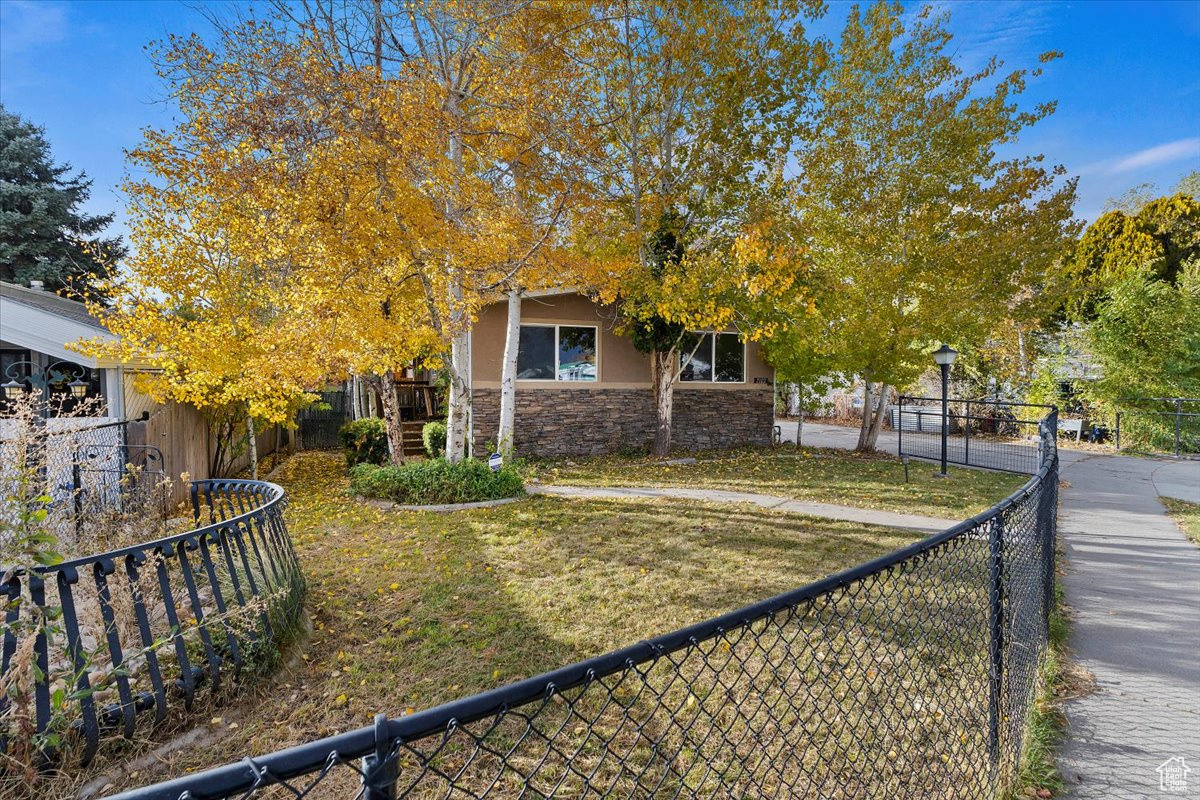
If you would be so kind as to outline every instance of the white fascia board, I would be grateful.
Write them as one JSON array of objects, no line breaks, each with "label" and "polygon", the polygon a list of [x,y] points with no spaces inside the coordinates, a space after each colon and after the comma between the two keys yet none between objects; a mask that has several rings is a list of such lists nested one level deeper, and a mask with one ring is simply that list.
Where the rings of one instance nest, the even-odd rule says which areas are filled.
[{"label": "white fascia board", "polygon": [[66,349],[65,344],[98,337],[105,342],[117,342],[117,337],[107,331],[50,313],[41,309],[0,297],[0,339],[21,347],[44,354],[55,360],[64,360],[94,368],[117,367],[120,363],[117,359],[91,357]]}]

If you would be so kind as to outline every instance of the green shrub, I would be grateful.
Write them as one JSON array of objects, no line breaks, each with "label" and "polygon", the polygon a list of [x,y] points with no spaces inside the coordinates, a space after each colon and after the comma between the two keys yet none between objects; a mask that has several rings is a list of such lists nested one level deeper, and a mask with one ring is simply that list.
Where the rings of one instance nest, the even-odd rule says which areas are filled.
[{"label": "green shrub", "polygon": [[345,451],[348,466],[353,467],[358,464],[385,464],[389,459],[389,453],[385,421],[378,418],[364,418],[346,423],[339,431],[339,437]]},{"label": "green shrub", "polygon": [[445,454],[447,435],[447,428],[445,422],[439,421],[433,421],[425,424],[422,430],[422,439],[426,453],[431,458],[438,458]]},{"label": "green shrub", "polygon": [[441,458],[398,466],[377,466],[370,464],[361,464],[352,468],[350,475],[352,492],[363,496],[388,499],[404,504],[416,505],[476,502],[517,496],[523,492],[523,480],[514,466],[506,466],[496,473],[484,462],[473,459],[466,459],[457,463],[451,463]]}]

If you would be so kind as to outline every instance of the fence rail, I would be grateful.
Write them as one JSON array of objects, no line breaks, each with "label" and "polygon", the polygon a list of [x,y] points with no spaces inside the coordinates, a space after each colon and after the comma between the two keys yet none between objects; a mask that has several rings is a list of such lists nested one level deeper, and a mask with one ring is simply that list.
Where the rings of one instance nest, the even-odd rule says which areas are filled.
[{"label": "fence rail", "polygon": [[[953,464],[1027,474],[1035,473],[1042,462],[1040,428],[1054,407],[1041,405],[988,400],[951,399],[948,403],[947,426],[947,462]],[[943,422],[941,398],[902,396],[892,411],[891,422],[898,435],[898,451],[901,456],[934,461],[940,460]]]},{"label": "fence rail", "polygon": [[1041,464],[1020,490],[988,511],[882,558],[726,615],[495,690],[393,720],[379,714],[372,726],[125,793],[123,800],[164,800],[270,796],[395,798],[458,797],[692,797],[991,798],[1010,783],[1019,758],[1039,665],[1048,637],[1048,615],[1053,589],[1058,464],[1053,411],[1039,428]]},{"label": "fence rail", "polygon": [[1117,450],[1121,450],[1124,438],[1124,449],[1171,453],[1179,457],[1200,455],[1200,398],[1131,398],[1122,402],[1115,414],[1115,442]]},{"label": "fence rail", "polygon": [[298,622],[304,583],[283,519],[284,491],[275,484],[244,480],[206,480],[189,486],[195,529],[48,566],[0,570],[0,597],[5,598],[0,671],[0,743],[6,752],[32,747],[40,760],[52,758],[60,745],[80,741],[80,760],[90,762],[104,738],[117,732],[127,739],[134,737],[143,717],[163,721],[168,705],[180,702],[189,709],[201,691],[220,692],[222,685],[270,665],[279,642]]}]

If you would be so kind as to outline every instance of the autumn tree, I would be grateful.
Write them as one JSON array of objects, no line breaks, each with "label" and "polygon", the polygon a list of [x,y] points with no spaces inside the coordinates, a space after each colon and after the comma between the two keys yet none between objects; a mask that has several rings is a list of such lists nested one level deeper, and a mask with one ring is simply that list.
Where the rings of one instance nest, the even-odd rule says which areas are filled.
[{"label": "autumn tree", "polygon": [[569,125],[571,104],[564,91],[564,51],[557,45],[568,18],[544,5],[362,4],[279,5],[271,17],[221,23],[217,39],[172,38],[158,51],[163,74],[182,114],[175,129],[148,132],[146,144],[131,154],[140,176],[130,181],[140,253],[121,285],[114,324],[127,333],[130,347],[177,359],[180,389],[200,401],[213,385],[235,385],[249,407],[274,413],[328,380],[353,374],[378,376],[394,460],[403,457],[391,373],[417,358],[452,375],[450,457],[460,457],[465,449],[467,336],[476,310],[518,277],[541,283],[572,262],[556,256],[559,229],[579,189],[568,159],[587,132]]},{"label": "autumn tree", "polygon": [[[324,3],[309,4],[302,12],[280,3],[278,16],[296,21],[335,70],[333,78],[366,59],[379,89],[366,93],[388,102],[407,95],[424,106],[426,125],[414,127],[412,118],[378,115],[379,127],[361,131],[395,153],[373,173],[384,195],[396,190],[388,184],[406,181],[432,216],[437,235],[412,231],[401,216],[376,229],[409,243],[408,264],[426,299],[425,321],[445,344],[440,361],[451,377],[447,456],[455,460],[465,453],[470,404],[466,367],[470,362],[470,331],[477,309],[506,291],[574,282],[569,272],[577,262],[566,255],[560,232],[587,189],[580,164],[591,142],[569,39],[587,18],[587,7],[533,3]],[[361,30],[372,45],[368,53],[359,51],[354,33]]]},{"label": "autumn tree", "polygon": [[1100,378],[1089,390],[1093,400],[1110,410],[1125,398],[1194,397],[1200,393],[1200,202],[1191,194],[1182,192],[1150,200],[1132,211],[1113,210],[1100,217],[1082,234],[1071,255],[1060,265],[1061,279],[1072,288],[1066,307],[1069,319],[1083,328],[1085,345],[1099,366]]},{"label": "autumn tree", "polygon": [[819,54],[807,37],[804,20],[818,10],[816,4],[763,0],[734,4],[712,1],[685,4],[648,1],[599,4],[584,50],[596,71],[592,93],[605,136],[606,156],[593,178],[605,196],[608,211],[578,244],[595,258],[624,253],[634,267],[620,279],[620,307],[635,344],[650,356],[656,417],[654,453],[662,456],[670,449],[673,391],[689,353],[682,352],[690,331],[735,328],[751,339],[771,331],[773,320],[801,298],[800,243],[779,215],[784,166],[794,138],[801,134],[807,92],[819,64]]},{"label": "autumn tree", "polygon": [[1182,193],[1150,200],[1131,212],[1115,209],[1103,215],[1089,226],[1057,273],[1069,288],[1068,310],[1075,319],[1090,319],[1095,313],[1096,305],[1111,286],[1135,276],[1175,283],[1187,263],[1200,260],[1200,202],[1191,195]]},{"label": "autumn tree", "polygon": [[[908,24],[899,4],[881,2],[849,13],[830,67],[822,76],[812,122],[816,132],[797,152],[794,208],[810,245],[816,308],[814,316],[774,338],[771,349],[780,363],[826,364],[865,381],[866,393],[858,449],[873,449],[883,424],[889,387],[910,384],[928,364],[927,350],[943,341],[959,347],[984,341],[1000,322],[1023,314],[1070,233],[1075,181],[1062,179],[1063,169],[1042,167],[1040,155],[999,157],[1001,148],[1013,154],[1020,132],[1053,112],[1052,102],[1022,110],[1019,97],[1039,70],[1017,70],[1001,77],[996,59],[970,75],[956,65],[946,17],[924,7]],[[794,348],[811,352],[801,360],[788,357]]]}]

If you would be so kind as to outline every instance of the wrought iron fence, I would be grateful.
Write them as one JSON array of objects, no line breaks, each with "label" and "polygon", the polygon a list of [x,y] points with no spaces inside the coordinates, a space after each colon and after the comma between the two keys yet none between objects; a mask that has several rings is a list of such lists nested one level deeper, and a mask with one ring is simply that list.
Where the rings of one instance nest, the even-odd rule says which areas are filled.
[{"label": "wrought iron fence", "polygon": [[341,445],[338,435],[340,428],[350,419],[349,394],[341,389],[320,392],[320,399],[300,412],[298,416],[299,441],[301,447],[308,450],[323,449],[338,449]]},{"label": "wrought iron fence", "polygon": [[990,510],[885,557],[735,612],[527,680],[400,718],[376,717],[375,725],[119,795],[125,800],[172,800],[262,796],[395,798],[684,797],[992,798],[1010,782],[1019,759],[1040,660],[1048,638],[1048,612],[1053,594],[1057,461],[1053,411],[1040,428],[1041,464],[1021,489]]},{"label": "wrought iron fence", "polygon": [[1200,456],[1200,398],[1146,398],[1142,399],[1126,399],[1115,413],[1115,443],[1117,449],[1154,452],[1171,453],[1177,456]]},{"label": "wrought iron fence", "polygon": [[[947,426],[947,462],[953,464],[1027,474],[1035,474],[1041,463],[1041,439],[1039,431],[1044,419],[1053,410],[1050,406],[990,400],[951,399],[948,403]],[[941,398],[901,396],[891,411],[890,424],[897,432],[900,456],[936,461],[940,460],[943,422]]]},{"label": "wrought iron fence", "polygon": [[179,702],[189,708],[201,692],[219,693],[226,684],[271,666],[281,639],[296,627],[305,584],[283,520],[284,491],[274,484],[244,480],[208,480],[190,484],[193,518],[197,527],[150,541],[46,566],[4,569],[0,576],[0,596],[5,600],[0,651],[0,743],[7,753],[23,748],[44,761],[77,741],[82,762],[90,761],[104,738],[115,733],[132,739],[142,719],[164,720],[168,705]]}]

